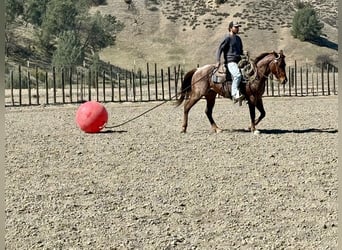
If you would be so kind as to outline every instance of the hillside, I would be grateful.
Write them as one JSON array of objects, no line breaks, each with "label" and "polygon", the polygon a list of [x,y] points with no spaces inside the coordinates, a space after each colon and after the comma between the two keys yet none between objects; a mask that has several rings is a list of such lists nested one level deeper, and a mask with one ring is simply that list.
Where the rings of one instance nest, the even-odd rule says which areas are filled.
[{"label": "hillside", "polygon": [[325,34],[323,47],[306,42],[301,42],[293,38],[290,33],[292,19],[295,12],[295,0],[274,1],[259,0],[249,1],[242,0],[230,1],[220,5],[216,5],[214,0],[201,0],[197,1],[185,0],[170,1],[166,0],[155,0],[133,1],[131,8],[122,0],[107,0],[107,5],[93,8],[93,12],[98,10],[105,14],[113,14],[126,24],[125,30],[118,35],[116,45],[103,50],[100,55],[104,61],[126,68],[145,68],[146,62],[157,63],[162,67],[180,64],[190,69],[195,66],[215,62],[215,52],[218,45],[226,33],[228,24],[232,19],[240,21],[243,26],[239,31],[244,43],[244,47],[253,58],[263,51],[283,49],[289,65],[293,64],[295,60],[299,63],[306,63],[313,64],[318,55],[327,55],[333,60],[337,60],[337,0],[319,1],[310,1],[319,15],[320,19],[324,24],[323,33]]}]

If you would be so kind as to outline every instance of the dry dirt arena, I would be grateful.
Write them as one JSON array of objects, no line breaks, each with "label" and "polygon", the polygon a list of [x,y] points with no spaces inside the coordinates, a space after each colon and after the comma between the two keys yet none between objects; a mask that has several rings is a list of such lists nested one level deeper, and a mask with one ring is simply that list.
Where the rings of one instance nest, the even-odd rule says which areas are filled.
[{"label": "dry dirt arena", "polygon": [[[337,249],[337,178],[338,96],[322,97],[268,97],[264,99],[267,115],[258,127],[261,132],[258,136],[245,131],[249,124],[248,106],[239,107],[227,99],[218,99],[214,111],[214,118],[224,131],[219,134],[211,133],[209,123],[204,113],[205,101],[201,100],[190,112],[188,133],[180,134],[183,107],[176,108],[169,102],[131,122],[119,127],[105,130],[96,134],[87,134],[78,129],[75,122],[75,115],[78,105],[47,106],[6,108],[5,118],[6,128],[6,249]],[[160,103],[104,103],[109,115],[108,128],[138,115]]]}]

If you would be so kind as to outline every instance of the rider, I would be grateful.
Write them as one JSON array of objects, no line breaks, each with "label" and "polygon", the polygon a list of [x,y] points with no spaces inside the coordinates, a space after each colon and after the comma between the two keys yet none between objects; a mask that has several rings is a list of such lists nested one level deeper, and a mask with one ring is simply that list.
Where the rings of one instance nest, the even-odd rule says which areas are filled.
[{"label": "rider", "polygon": [[241,38],[237,35],[241,26],[238,22],[234,21],[230,21],[228,28],[229,34],[225,37],[219,46],[216,56],[217,64],[215,65],[219,68],[221,55],[223,52],[224,59],[224,63],[226,70],[228,69],[231,74],[233,79],[232,84],[232,96],[235,103],[243,99],[243,95],[240,94],[239,87],[241,80],[242,76],[238,66],[238,62],[239,62],[243,53],[243,47]]}]

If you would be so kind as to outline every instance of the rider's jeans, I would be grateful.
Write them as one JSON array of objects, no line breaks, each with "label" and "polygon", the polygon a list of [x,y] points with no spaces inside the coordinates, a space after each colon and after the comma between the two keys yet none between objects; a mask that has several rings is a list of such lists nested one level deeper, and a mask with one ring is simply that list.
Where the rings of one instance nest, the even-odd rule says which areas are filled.
[{"label": "rider's jeans", "polygon": [[239,85],[241,81],[242,76],[240,71],[236,62],[231,62],[227,64],[228,68],[228,69],[232,76],[232,96],[235,97],[238,92]]}]

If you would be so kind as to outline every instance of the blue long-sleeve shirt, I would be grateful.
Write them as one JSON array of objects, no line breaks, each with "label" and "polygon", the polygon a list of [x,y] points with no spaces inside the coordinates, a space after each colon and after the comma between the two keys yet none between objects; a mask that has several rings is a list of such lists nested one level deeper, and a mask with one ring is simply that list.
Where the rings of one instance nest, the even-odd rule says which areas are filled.
[{"label": "blue long-sleeve shirt", "polygon": [[224,60],[225,64],[231,62],[239,62],[241,58],[241,55],[243,55],[243,47],[241,38],[237,35],[231,35],[229,34],[224,38],[219,47],[217,51],[216,58],[217,62],[221,61],[220,60],[221,55],[223,52]]}]

